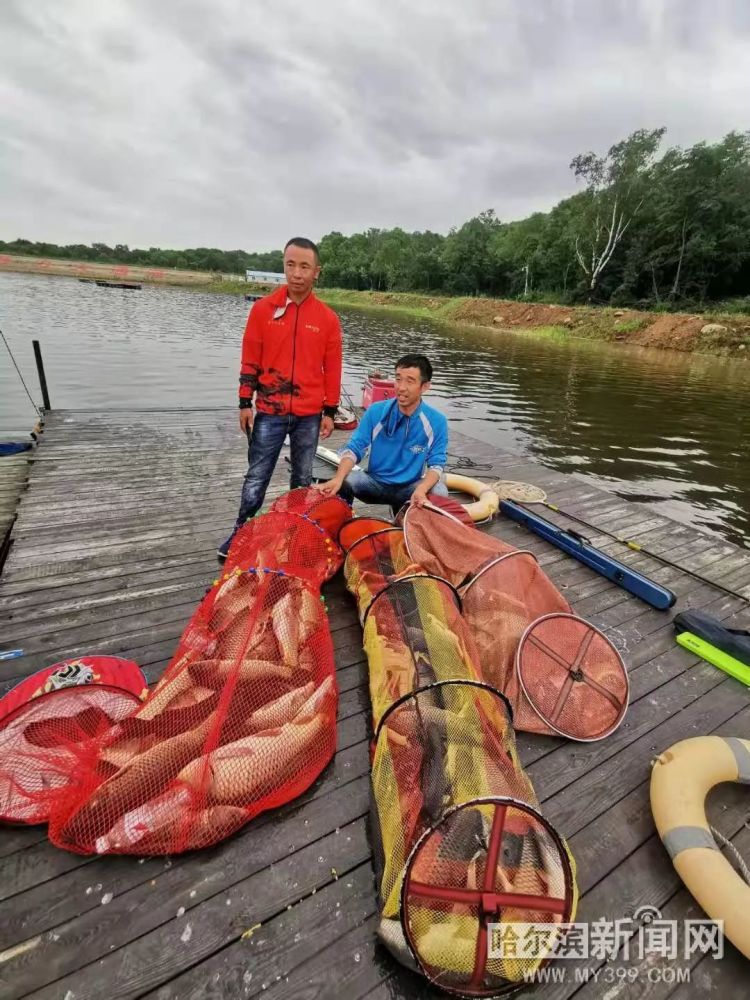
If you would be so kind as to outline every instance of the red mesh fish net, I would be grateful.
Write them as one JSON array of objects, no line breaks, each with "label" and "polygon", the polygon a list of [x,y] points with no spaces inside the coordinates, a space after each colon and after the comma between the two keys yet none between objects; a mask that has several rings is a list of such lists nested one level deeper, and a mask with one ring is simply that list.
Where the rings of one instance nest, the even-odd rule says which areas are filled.
[{"label": "red mesh fish net", "polygon": [[[404,518],[404,542],[411,557],[434,573],[441,573],[458,587],[462,598],[463,614],[478,650],[484,678],[505,694],[513,708],[515,729],[543,734],[559,733],[580,740],[596,740],[611,733],[623,719],[628,699],[628,677],[618,652],[604,635],[571,613],[571,608],[530,552],[517,549],[490,535],[466,527],[430,509],[409,508]],[[548,655],[542,656],[532,638],[519,649],[524,634],[548,615],[554,615],[554,627],[539,626],[545,637]],[[578,650],[585,659],[585,684],[577,662]],[[568,662],[567,676],[562,674],[561,660]]]},{"label": "red mesh fish net", "polygon": [[512,550],[487,561],[461,588],[465,617],[478,648],[486,677],[508,697],[513,707],[515,728],[522,731],[549,734],[554,731],[539,716],[524,693],[516,669],[516,654],[520,640],[530,623],[540,615],[553,610],[570,611],[569,606],[542,570],[533,554],[520,550]]},{"label": "red mesh fish net", "polygon": [[83,760],[95,755],[99,738],[118,729],[119,725],[141,704],[139,697],[131,692],[110,686],[92,684],[82,687],[62,688],[41,695],[19,706],[1,720],[0,727],[0,819],[6,822],[33,824],[47,822],[52,809],[73,780]]},{"label": "red mesh fish net", "polygon": [[144,675],[135,662],[112,656],[90,655],[61,661],[39,670],[15,684],[0,700],[0,727],[4,718],[26,703],[42,695],[59,689],[83,685],[95,684],[125,690],[143,699],[149,693]]},{"label": "red mesh fish net", "polygon": [[[418,968],[439,986],[462,994],[484,996],[515,988],[544,962],[545,953],[525,961],[503,962],[491,957],[488,944],[491,923],[512,920],[538,921],[552,927],[571,918],[576,898],[573,861],[565,845],[540,815],[533,788],[518,759],[507,700],[487,683],[453,583],[427,575],[404,555],[403,537],[390,530],[351,541],[344,569],[364,621],[364,647],[368,657],[375,738],[372,777],[375,859],[382,907],[378,935],[400,961]],[[356,537],[353,524],[346,534]]]},{"label": "red mesh fish net", "polygon": [[284,514],[288,514],[310,519],[333,539],[337,538],[339,530],[344,522],[352,518],[352,508],[339,496],[327,496],[314,489],[301,488],[282,495],[272,504],[270,511]]},{"label": "red mesh fish net", "polygon": [[[196,610],[165,673],[145,701],[94,684],[40,697],[4,722],[0,795],[9,805],[5,815],[28,822],[49,818],[49,835],[54,844],[79,853],[169,854],[206,846],[227,837],[260,811],[285,803],[306,789],[330,760],[335,750],[337,695],[332,641],[319,587],[341,565],[341,551],[332,539],[352,509],[338,498],[326,498],[314,490],[299,490],[278,500],[269,513],[245,525],[236,535],[225,569]],[[33,767],[43,773],[43,790],[34,783]]]},{"label": "red mesh fish net", "polygon": [[239,567],[244,570],[251,566],[270,568],[285,568],[289,572],[318,586],[335,574],[341,564],[341,554],[334,540],[342,523],[351,518],[351,507],[338,497],[327,497],[315,490],[299,489],[284,495],[276,500],[267,513],[248,522],[235,536],[224,569],[225,574]]}]

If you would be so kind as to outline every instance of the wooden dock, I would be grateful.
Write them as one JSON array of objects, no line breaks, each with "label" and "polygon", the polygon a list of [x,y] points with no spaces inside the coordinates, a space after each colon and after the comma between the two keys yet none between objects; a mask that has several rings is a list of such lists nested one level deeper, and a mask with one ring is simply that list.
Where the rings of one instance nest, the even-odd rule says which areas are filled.
[{"label": "wooden dock", "polygon": [[[235,837],[213,849],[174,858],[81,857],[52,848],[42,827],[0,828],[0,998],[91,1000],[145,997],[156,1000],[253,997],[420,998],[443,996],[397,965],[375,941],[376,901],[366,823],[369,793],[367,669],[355,609],[340,576],[326,587],[340,689],[337,756],[315,785],[294,803],[252,822]],[[21,657],[0,662],[1,690],[55,660],[82,653],[110,653],[138,660],[152,683],[165,668],[188,619],[216,574],[215,549],[233,523],[246,462],[235,409],[165,411],[51,412],[20,503],[12,549],[0,581],[0,649],[22,648]],[[569,840],[578,866],[581,920],[629,918],[642,906],[658,907],[667,919],[698,918],[700,912],[678,879],[653,828],[648,797],[650,760],[678,739],[709,732],[747,737],[750,732],[750,690],[675,645],[670,621],[674,611],[698,607],[737,624],[750,622],[747,602],[590,531],[592,541],[672,588],[680,597],[673,613],[657,612],[502,517],[484,530],[536,552],[549,575],[579,613],[604,630],[621,650],[631,677],[631,703],[625,722],[612,737],[591,745],[518,733],[521,757],[549,819]],[[603,529],[621,531],[671,560],[750,597],[750,553],[572,478],[453,433],[451,450],[484,467],[479,478],[522,479],[543,486],[551,501]],[[733,997],[746,993],[747,963],[727,944],[725,959],[643,960],[635,984],[607,978],[614,968],[595,958],[568,967],[564,981],[534,990],[544,1000],[597,1000],[620,981],[616,996],[697,998],[713,989]],[[710,819],[749,858],[748,789],[728,784],[712,795]],[[687,985],[655,977],[652,971],[682,966],[692,971]],[[281,461],[270,494],[283,492],[288,469]]]},{"label": "wooden dock", "polygon": [[15,521],[20,497],[27,483],[31,454],[27,451],[12,455],[0,457],[0,575],[10,549],[12,528]]}]

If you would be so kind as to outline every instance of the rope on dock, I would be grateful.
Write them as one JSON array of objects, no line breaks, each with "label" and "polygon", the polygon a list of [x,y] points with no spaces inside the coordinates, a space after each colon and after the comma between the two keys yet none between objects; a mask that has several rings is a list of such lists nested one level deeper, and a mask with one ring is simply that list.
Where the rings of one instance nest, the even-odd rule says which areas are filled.
[{"label": "rope on dock", "polygon": [[2,330],[0,330],[0,335],[13,363],[28,398],[40,419],[42,418],[42,413],[34,401],[8,343]]}]

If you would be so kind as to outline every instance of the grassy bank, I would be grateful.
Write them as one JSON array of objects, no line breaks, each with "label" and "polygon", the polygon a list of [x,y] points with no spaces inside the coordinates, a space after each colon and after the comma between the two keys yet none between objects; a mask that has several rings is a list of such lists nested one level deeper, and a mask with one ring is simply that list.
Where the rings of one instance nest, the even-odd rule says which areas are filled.
[{"label": "grassy bank", "polygon": [[[591,306],[570,306],[485,298],[432,296],[414,293],[376,292],[322,288],[316,293],[333,308],[387,311],[393,314],[454,324],[484,327],[559,340],[574,338],[627,343],[650,347],[741,358],[750,357],[750,313],[740,311],[695,313],[652,312]],[[268,289],[239,282],[224,280],[192,287],[197,290],[228,294],[265,294]]]},{"label": "grassy bank", "polygon": [[651,312],[588,306],[567,306],[509,300],[435,297],[408,293],[364,292],[334,289],[321,289],[319,295],[334,308],[384,309],[416,318],[426,318],[454,324],[486,327],[557,339],[579,338],[638,344],[643,346],[742,358],[750,355],[750,312],[682,313]]}]

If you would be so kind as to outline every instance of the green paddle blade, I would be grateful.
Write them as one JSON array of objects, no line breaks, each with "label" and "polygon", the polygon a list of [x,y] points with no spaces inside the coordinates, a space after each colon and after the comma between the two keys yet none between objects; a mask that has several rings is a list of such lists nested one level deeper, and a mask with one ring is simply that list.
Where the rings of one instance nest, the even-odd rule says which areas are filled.
[{"label": "green paddle blade", "polygon": [[746,685],[750,687],[750,665],[744,663],[713,646],[703,639],[690,632],[683,632],[676,635],[677,643]]}]

